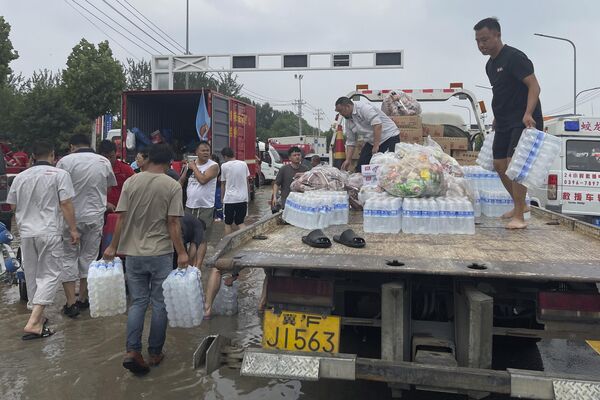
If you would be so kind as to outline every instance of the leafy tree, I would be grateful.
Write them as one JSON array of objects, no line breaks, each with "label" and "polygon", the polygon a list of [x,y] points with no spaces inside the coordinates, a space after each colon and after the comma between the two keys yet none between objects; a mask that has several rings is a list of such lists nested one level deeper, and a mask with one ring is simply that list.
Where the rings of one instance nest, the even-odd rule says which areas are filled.
[{"label": "leafy tree", "polygon": [[143,59],[139,62],[137,62],[131,58],[127,58],[125,69],[127,90],[150,90],[152,82],[151,73],[151,67],[150,62]]},{"label": "leafy tree", "polygon": [[206,72],[193,72],[189,73],[176,73],[174,76],[174,89],[186,89],[186,74],[187,76],[187,89],[211,89],[228,96],[234,97],[238,97],[244,85],[237,82],[237,75],[235,75],[231,72],[221,72],[214,74]]},{"label": "leafy tree", "polygon": [[114,58],[108,42],[104,41],[99,43],[97,48],[85,39],[81,40],[73,49],[67,60],[67,68],[63,73],[63,80],[67,95],[75,109],[79,110],[86,119],[90,121],[106,112],[119,110],[120,95],[126,84],[122,64]]},{"label": "leafy tree", "polygon": [[[270,128],[262,128],[257,124],[257,136],[260,141],[265,141],[269,138],[285,136],[293,136],[298,134],[298,118],[296,114],[290,111],[275,111],[276,117]],[[307,134],[314,132],[314,128],[307,123],[306,120],[302,119],[302,126],[303,134]]]},{"label": "leafy tree", "polygon": [[[40,139],[47,139],[64,150],[69,136],[75,132],[77,127],[82,124],[83,117],[67,100],[67,94],[63,85],[60,72],[56,73],[46,70],[36,72],[24,85],[24,91],[20,95],[20,101],[13,113],[13,130],[10,136],[11,141],[18,147],[26,147]],[[89,132],[89,125],[87,125],[87,132]]]},{"label": "leafy tree", "polygon": [[12,71],[9,66],[10,62],[18,58],[18,52],[13,49],[12,43],[9,38],[10,30],[10,25],[5,20],[3,16],[0,16],[0,87],[5,86],[7,81],[7,77],[11,75]]}]

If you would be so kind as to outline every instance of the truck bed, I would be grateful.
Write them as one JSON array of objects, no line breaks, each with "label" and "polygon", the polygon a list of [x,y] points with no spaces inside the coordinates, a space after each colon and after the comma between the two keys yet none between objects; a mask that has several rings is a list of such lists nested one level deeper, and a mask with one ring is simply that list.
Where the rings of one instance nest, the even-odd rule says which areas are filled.
[{"label": "truck bed", "polygon": [[[312,248],[302,243],[300,238],[310,231],[282,223],[279,214],[267,217],[243,230],[226,237],[217,246],[216,253],[207,263],[222,268],[270,267],[299,269],[334,270],[413,274],[445,275],[486,278],[503,278],[545,281],[600,282],[600,231],[597,227],[540,209],[534,209],[528,230],[509,231],[504,228],[505,220],[483,217],[477,226],[475,235],[442,235],[376,234],[364,233],[362,229],[362,213],[352,211],[349,225],[333,226],[323,230],[330,239],[350,227],[368,243],[364,249],[354,249],[335,243],[328,249]],[[252,239],[257,235],[265,235],[267,240]]]}]

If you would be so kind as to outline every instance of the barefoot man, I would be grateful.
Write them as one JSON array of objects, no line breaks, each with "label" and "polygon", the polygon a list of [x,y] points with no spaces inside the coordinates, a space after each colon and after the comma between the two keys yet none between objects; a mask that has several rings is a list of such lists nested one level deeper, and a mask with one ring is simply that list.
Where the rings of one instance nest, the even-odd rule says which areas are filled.
[{"label": "barefoot man", "polygon": [[524,53],[517,49],[502,43],[500,24],[496,18],[486,18],[477,23],[474,27],[477,45],[482,54],[491,56],[486,64],[486,72],[493,89],[493,95],[492,106],[494,114],[493,128],[496,132],[493,145],[494,166],[500,177],[504,186],[511,196],[514,202],[514,208],[502,216],[510,221],[506,224],[506,229],[522,229],[528,227],[523,214],[528,211],[526,204],[527,187],[510,180],[505,174],[524,128],[536,128],[543,131],[543,123],[540,100],[539,102],[540,87],[536,78],[533,65]]}]

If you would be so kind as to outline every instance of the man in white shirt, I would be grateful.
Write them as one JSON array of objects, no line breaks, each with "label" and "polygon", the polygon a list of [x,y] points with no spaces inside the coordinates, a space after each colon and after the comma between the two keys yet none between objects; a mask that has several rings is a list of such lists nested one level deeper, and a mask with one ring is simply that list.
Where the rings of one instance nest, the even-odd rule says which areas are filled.
[{"label": "man in white shirt", "polygon": [[51,165],[54,160],[54,152],[50,144],[42,142],[34,143],[33,156],[36,161],[33,166],[15,177],[6,200],[16,212],[15,216],[21,239],[22,262],[27,284],[28,297],[32,312],[24,330],[23,341],[47,337],[55,333],[47,327],[47,320],[42,316],[45,306],[52,304],[59,284],[62,267],[64,221],[67,223],[70,243],[76,245],[79,241],[79,234],[76,228],[74,211],[72,200],[74,192],[70,177],[68,173]]},{"label": "man in white shirt", "polygon": [[[87,135],[76,134],[72,136],[69,142],[71,153],[63,158],[57,163],[57,167],[69,172],[75,192],[73,202],[77,224],[77,229],[81,237],[80,244],[74,245],[65,240],[63,282],[67,303],[63,309],[63,313],[72,318],[76,317],[81,309],[89,308],[87,285],[87,276],[90,263],[96,259],[98,255],[107,204],[107,194],[108,188],[117,185],[110,161],[106,158],[94,153],[90,145],[90,141]],[[80,284],[79,289],[79,300],[75,296],[75,282],[79,279]]]},{"label": "man in white shirt", "polygon": [[211,151],[210,144],[205,141],[201,141],[197,146],[195,151],[197,159],[188,163],[181,175],[179,181],[186,193],[185,210],[204,222],[206,228],[205,233],[206,240],[199,246],[197,256],[200,263],[204,259],[207,249],[207,241],[212,230],[217,182],[217,177],[219,173],[219,165],[215,161],[211,160]]},{"label": "man in white shirt", "polygon": [[[248,208],[249,193],[250,191],[248,178],[250,173],[246,163],[235,159],[233,150],[229,147],[224,147],[221,153],[225,162],[221,166],[221,196],[224,207],[224,219],[225,225],[224,232],[225,236],[233,231],[233,225],[236,226],[235,230],[245,228],[244,223]],[[207,286],[205,308],[205,318],[210,320],[212,304],[220,288],[221,282],[221,273],[217,268],[213,268],[210,274]]]},{"label": "man in white shirt", "polygon": [[346,132],[346,158],[341,167],[342,170],[346,170],[350,165],[355,146],[357,141],[358,135],[363,135],[365,142],[361,151],[356,168],[356,172],[361,172],[361,166],[369,164],[372,155],[378,152],[395,151],[395,145],[400,142],[399,129],[391,119],[379,108],[368,102],[353,102],[349,97],[341,97],[335,102],[336,111],[346,119],[345,134]]}]

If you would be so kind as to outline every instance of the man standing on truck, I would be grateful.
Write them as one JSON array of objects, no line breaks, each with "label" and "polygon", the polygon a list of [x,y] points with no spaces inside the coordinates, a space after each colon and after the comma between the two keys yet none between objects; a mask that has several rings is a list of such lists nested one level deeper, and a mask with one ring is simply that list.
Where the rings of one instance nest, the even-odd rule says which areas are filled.
[{"label": "man standing on truck", "polygon": [[23,341],[47,337],[55,333],[47,327],[47,320],[42,316],[46,306],[53,304],[62,269],[63,241],[63,231],[66,220],[71,245],[77,245],[79,241],[79,233],[76,226],[73,204],[71,200],[75,195],[70,176],[66,171],[53,167],[54,152],[50,143],[38,142],[33,145],[33,155],[35,162],[32,167],[16,176],[8,194],[7,201],[16,212],[16,219],[21,239],[22,260],[26,279],[29,302],[32,307],[32,312],[24,329]]},{"label": "man standing on truck", "polygon": [[378,152],[395,151],[395,145],[400,142],[400,133],[399,129],[396,125],[381,109],[376,107],[369,102],[353,102],[349,97],[339,97],[335,104],[336,111],[346,119],[346,158],[341,167],[342,170],[347,170],[352,162],[352,157],[359,133],[364,134],[365,142],[361,150],[358,162],[356,168],[356,172],[361,172],[361,166],[369,164],[371,159],[372,155]]},{"label": "man standing on truck", "polygon": [[116,158],[116,146],[111,140],[102,140],[98,148],[98,153],[106,158],[110,161],[116,180],[116,186],[110,187],[107,193],[107,212],[114,212],[119,200],[124,183],[127,179],[135,174],[132,168],[126,163]]},{"label": "man standing on truck", "polygon": [[487,18],[478,22],[474,27],[476,34],[476,41],[481,54],[491,56],[486,64],[486,72],[493,89],[493,95],[492,106],[494,114],[493,128],[495,132],[493,147],[494,166],[500,177],[504,186],[511,196],[514,203],[514,209],[506,213],[502,217],[510,220],[506,226],[507,229],[523,229],[527,227],[524,216],[527,211],[526,200],[527,187],[510,180],[506,175],[506,171],[513,155],[523,130],[527,128],[536,128],[543,131],[543,120],[539,98],[540,88],[534,72],[533,64],[524,53],[517,49],[502,43],[500,24],[496,18]]},{"label": "man standing on truck", "polygon": [[182,172],[179,182],[186,191],[187,198],[186,198],[185,210],[204,222],[206,228],[205,235],[206,239],[199,247],[197,256],[202,261],[206,255],[207,243],[213,223],[214,217],[215,196],[217,183],[217,177],[219,173],[219,165],[215,161],[211,160],[211,151],[210,144],[205,141],[201,141],[197,146],[195,152],[198,159],[189,162]]},{"label": "man standing on truck", "polygon": [[[119,215],[112,242],[104,252],[104,259],[112,260],[117,252],[126,255],[126,273],[131,302],[128,312],[127,328],[126,353],[122,366],[134,373],[149,373],[149,366],[157,366],[164,359],[163,346],[166,338],[167,318],[162,284],[172,270],[173,247],[178,253],[177,265],[181,268],[187,267],[189,259],[182,241],[180,219],[184,215],[181,186],[165,174],[173,155],[167,144],[155,144],[149,148],[149,161],[145,170],[126,181],[116,211]],[[148,343],[149,363],[145,362],[142,356],[142,334],[146,310],[150,301],[152,305],[152,316]]]},{"label": "man standing on truck", "polygon": [[[107,189],[117,185],[110,161],[101,155],[95,154],[91,147],[90,139],[87,135],[77,134],[72,136],[69,142],[71,153],[63,158],[57,163],[57,167],[69,172],[75,192],[73,200],[78,231],[81,236],[80,242],[76,245],[71,244],[69,237],[65,235],[64,248],[64,256],[63,285],[67,301],[62,313],[72,318],[76,317],[82,309],[89,308],[87,284],[87,276],[90,263],[97,259],[104,223],[104,216],[107,205]],[[75,283],[79,278],[79,300],[75,299]]]}]

